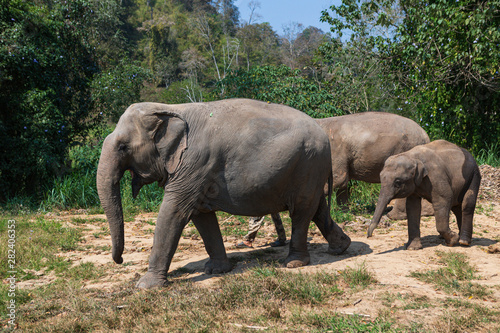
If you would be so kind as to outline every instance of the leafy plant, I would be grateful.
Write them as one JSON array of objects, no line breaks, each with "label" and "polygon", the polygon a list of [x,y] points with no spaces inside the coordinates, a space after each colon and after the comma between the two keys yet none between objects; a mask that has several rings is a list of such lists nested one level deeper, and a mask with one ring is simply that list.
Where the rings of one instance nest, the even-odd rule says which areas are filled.
[{"label": "leafy plant", "polygon": [[499,24],[499,9],[495,2],[466,0],[448,1],[444,0],[415,2],[411,0],[362,1],[343,0],[341,5],[329,7],[336,15],[323,11],[321,20],[331,24],[331,30],[341,36],[347,30],[351,31],[350,43],[363,43],[366,47],[361,49],[365,57],[374,58],[383,69],[379,72],[383,81],[390,82],[389,97],[398,102],[398,112],[409,114],[420,123],[432,139],[446,139],[477,153],[482,149],[497,142],[500,131],[500,124],[497,120],[497,106],[500,102],[500,46],[498,42],[500,34],[497,28]]},{"label": "leafy plant", "polygon": [[348,267],[339,273],[340,275],[347,284],[352,288],[358,288],[363,289],[376,282],[377,281],[373,274],[367,268],[364,262],[358,265],[358,267],[354,268]]},{"label": "leafy plant", "polygon": [[[233,98],[237,97],[257,99],[262,101],[288,105],[317,118],[339,115],[343,115],[340,102],[328,91],[328,87],[300,75],[300,70],[293,70],[286,66],[282,65],[278,66],[260,66],[252,68],[248,70],[238,70],[226,76],[221,82],[225,89],[222,98]],[[219,92],[222,93],[222,91],[219,86]]]}]

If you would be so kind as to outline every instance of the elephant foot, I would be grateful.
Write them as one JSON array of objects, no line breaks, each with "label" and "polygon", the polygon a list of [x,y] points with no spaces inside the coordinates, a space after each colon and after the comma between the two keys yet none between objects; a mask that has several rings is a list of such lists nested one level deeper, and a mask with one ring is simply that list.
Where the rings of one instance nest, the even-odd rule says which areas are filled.
[{"label": "elephant foot", "polygon": [[136,288],[147,289],[158,288],[165,287],[168,283],[168,281],[166,277],[152,272],[147,272],[145,275],[140,278],[136,285]]},{"label": "elephant foot", "polygon": [[460,239],[459,242],[460,245],[463,246],[470,246],[471,244],[471,240]]},{"label": "elephant foot", "polygon": [[289,255],[285,261],[285,266],[288,268],[296,268],[308,265],[310,261],[310,259],[309,255],[305,256]]},{"label": "elephant foot", "polygon": [[459,242],[460,245],[463,246],[470,246],[471,244],[471,242],[469,241],[464,240],[460,239]]},{"label": "elephant foot", "polygon": [[405,249],[408,250],[419,250],[423,248],[421,242],[420,238],[415,238],[410,242],[409,240],[407,244],[406,242]]},{"label": "elephant foot", "polygon": [[217,260],[213,259],[209,259],[207,263],[205,265],[204,272],[207,274],[219,274],[228,272],[232,270],[233,266],[230,262],[228,258],[224,258],[226,259],[221,259]]},{"label": "elephant foot", "polygon": [[445,240],[445,244],[450,247],[452,247],[459,243],[459,235],[454,232],[449,233],[451,234],[442,234],[442,235]]},{"label": "elephant foot", "polygon": [[472,233],[471,233],[467,235],[465,233],[461,233],[460,235],[459,244],[462,246],[470,246],[471,244],[472,237]]},{"label": "elephant foot", "polygon": [[351,241],[350,237],[343,233],[343,235],[341,235],[340,240],[334,243],[333,242],[329,242],[329,246],[328,251],[329,254],[338,255],[342,254],[350,245]]}]

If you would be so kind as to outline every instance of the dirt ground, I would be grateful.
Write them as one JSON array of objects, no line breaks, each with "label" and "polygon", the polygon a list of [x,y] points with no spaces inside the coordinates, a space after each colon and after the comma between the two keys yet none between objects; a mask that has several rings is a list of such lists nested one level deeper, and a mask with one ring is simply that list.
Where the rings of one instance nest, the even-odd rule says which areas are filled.
[{"label": "dirt ground", "polygon": [[[347,267],[354,268],[363,264],[376,276],[377,284],[358,293],[350,294],[338,312],[376,317],[381,305],[380,296],[386,292],[414,297],[425,296],[434,301],[456,296],[446,294],[433,286],[410,277],[410,272],[435,270],[442,266],[435,251],[449,251],[465,253],[476,268],[480,279],[471,281],[489,287],[493,293],[484,299],[470,299],[470,301],[499,310],[500,290],[500,248],[497,243],[500,239],[500,170],[482,165],[483,181],[474,221],[474,232],[471,247],[447,247],[437,233],[434,217],[424,217],[421,222],[422,250],[406,251],[403,246],[407,239],[406,221],[392,221],[384,217],[372,238],[366,238],[366,230],[371,217],[358,217],[342,226],[352,240],[351,245],[344,254],[337,256],[327,254],[327,244],[318,231],[311,231],[309,235],[310,265],[295,270],[305,272],[319,271],[336,272]],[[107,227],[104,215],[91,215],[81,214],[76,217],[87,219],[88,223],[75,225],[72,221],[76,215],[62,215],[52,217],[85,229],[80,251],[59,253],[75,264],[88,261],[105,268],[108,273],[97,282],[90,282],[86,287],[109,288],[118,283],[134,279],[136,274],[143,275],[147,269],[153,238],[155,214],[141,214],[132,222],[125,222],[125,243],[124,264],[116,266],[111,257],[111,237],[102,231]],[[203,267],[208,258],[201,239],[189,230],[185,230],[169,271],[180,269],[187,273],[182,275],[183,279],[190,279],[201,285],[210,287],[222,276],[203,274]],[[286,257],[289,247],[271,248],[267,244],[276,238],[273,223],[268,222],[262,227],[253,249],[238,249],[234,246],[242,239],[235,236],[225,236],[224,241],[229,258],[237,257],[237,264],[231,274],[238,274],[257,262],[256,253],[266,251],[261,257],[280,260]],[[441,314],[434,308],[429,309],[407,310],[401,315],[409,318],[398,318],[403,322],[408,319],[427,321]],[[48,273],[38,279],[19,283],[18,288],[27,288],[48,283],[57,278]],[[223,229],[230,221],[238,221],[233,216],[219,222]],[[458,231],[453,214],[450,223],[453,230]],[[289,238],[291,228],[288,222],[287,233]]]}]

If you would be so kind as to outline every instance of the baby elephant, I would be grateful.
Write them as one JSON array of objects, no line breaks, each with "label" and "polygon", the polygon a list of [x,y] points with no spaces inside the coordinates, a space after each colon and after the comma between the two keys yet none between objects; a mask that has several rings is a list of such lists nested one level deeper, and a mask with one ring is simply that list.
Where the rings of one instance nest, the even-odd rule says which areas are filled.
[{"label": "baby elephant", "polygon": [[[472,223],[481,177],[478,166],[471,154],[464,149],[444,140],[438,140],[427,144],[415,147],[408,151],[388,158],[380,174],[381,182],[381,189],[375,213],[368,230],[368,237],[370,237],[377,226],[384,210],[392,198],[407,198],[406,204],[409,239],[405,249],[415,250],[422,248],[420,237],[420,225],[421,197],[432,203],[435,212],[436,226],[438,231],[448,246],[454,246],[458,242],[462,245],[468,246],[471,242],[473,228]],[[459,230],[459,236],[449,228],[450,209],[455,214]]]}]

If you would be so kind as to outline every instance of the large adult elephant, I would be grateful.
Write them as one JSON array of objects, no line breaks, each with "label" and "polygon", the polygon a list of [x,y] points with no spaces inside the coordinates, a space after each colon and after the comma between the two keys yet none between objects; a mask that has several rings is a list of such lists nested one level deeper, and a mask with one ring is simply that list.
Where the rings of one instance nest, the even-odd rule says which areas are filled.
[{"label": "large adult elephant", "polygon": [[205,273],[228,272],[232,267],[226,254],[215,212],[219,210],[232,214],[253,216],[289,210],[292,220],[292,234],[288,256],[285,262],[288,268],[307,265],[310,259],[307,247],[307,231],[311,220],[315,222],[329,244],[329,253],[340,254],[350,245],[350,238],[331,220],[324,194],[324,186],[331,173],[330,147],[328,138],[315,121],[303,113],[290,107],[244,99],[235,99],[212,102],[171,105],[155,103],[141,103],[130,106],[121,117],[115,129],[104,141],[97,174],[98,193],[109,223],[112,240],[112,257],[116,263],[123,263],[124,226],[119,183],[126,169],[132,173],[132,191],[135,198],[143,185],[155,182],[164,189],[164,196],[158,216],[148,271],[137,283],[138,288],[151,288],[165,285],[170,264],[185,225],[191,220],[199,231],[210,259],[205,266]]}]

